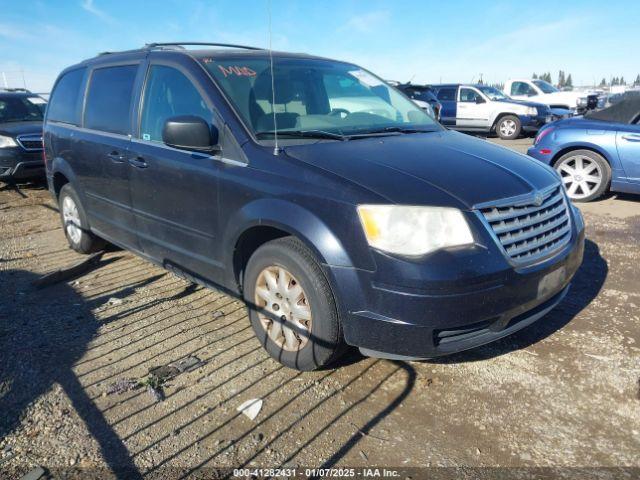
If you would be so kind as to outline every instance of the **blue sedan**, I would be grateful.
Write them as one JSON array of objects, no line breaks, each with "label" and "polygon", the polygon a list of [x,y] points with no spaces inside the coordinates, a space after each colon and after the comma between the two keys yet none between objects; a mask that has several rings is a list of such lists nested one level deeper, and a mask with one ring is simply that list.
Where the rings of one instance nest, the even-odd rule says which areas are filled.
[{"label": "blue sedan", "polygon": [[573,118],[552,123],[540,130],[533,145],[528,151],[528,155],[554,167],[561,177],[571,200],[587,202],[602,196],[607,190],[630,193],[640,193],[640,96],[634,96],[599,112],[595,112],[580,118]]}]

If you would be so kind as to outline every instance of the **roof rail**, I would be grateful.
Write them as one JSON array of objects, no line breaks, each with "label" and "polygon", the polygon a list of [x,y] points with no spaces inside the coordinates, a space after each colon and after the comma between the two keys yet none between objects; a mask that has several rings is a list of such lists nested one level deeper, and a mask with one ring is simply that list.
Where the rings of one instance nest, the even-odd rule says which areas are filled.
[{"label": "roof rail", "polygon": [[4,87],[0,87],[0,91],[9,92],[17,92],[32,93],[31,91],[25,88],[14,88]]},{"label": "roof rail", "polygon": [[231,48],[245,49],[250,50],[265,50],[262,48],[242,45],[222,43],[200,42],[166,42],[162,43],[150,43],[145,45],[145,48],[149,49],[158,47],[171,46],[211,46]]},{"label": "roof rail", "polygon": [[202,42],[155,42],[146,44],[142,48],[119,51],[109,51],[101,52],[97,55],[100,56],[121,53],[131,53],[166,47],[184,48],[185,45],[192,46],[212,46],[230,48],[234,48],[252,50],[264,50],[263,48],[233,44]]}]

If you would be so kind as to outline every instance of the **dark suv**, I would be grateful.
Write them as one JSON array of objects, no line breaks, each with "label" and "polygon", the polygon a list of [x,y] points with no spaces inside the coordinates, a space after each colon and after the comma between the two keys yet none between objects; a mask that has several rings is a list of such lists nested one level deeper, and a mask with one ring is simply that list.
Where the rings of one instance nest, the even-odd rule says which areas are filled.
[{"label": "dark suv", "polygon": [[44,129],[48,186],[59,204],[66,235],[73,250],[91,253],[108,240],[198,284],[220,288],[243,299],[249,305],[251,325],[266,351],[285,365],[305,371],[333,361],[346,344],[357,346],[367,355],[396,358],[427,358],[463,350],[501,338],[534,322],[561,301],[583,256],[583,218],[567,199],[558,175],[544,164],[481,140],[445,129],[402,94],[357,65],[304,55],[210,44],[203,50],[189,50],[173,44],[152,44],[138,50],[101,55],[64,70],[54,86]]},{"label": "dark suv", "polygon": [[43,119],[46,103],[44,99],[23,89],[0,90],[0,180],[7,182],[30,179],[38,177],[44,178],[44,168],[42,138]]}]

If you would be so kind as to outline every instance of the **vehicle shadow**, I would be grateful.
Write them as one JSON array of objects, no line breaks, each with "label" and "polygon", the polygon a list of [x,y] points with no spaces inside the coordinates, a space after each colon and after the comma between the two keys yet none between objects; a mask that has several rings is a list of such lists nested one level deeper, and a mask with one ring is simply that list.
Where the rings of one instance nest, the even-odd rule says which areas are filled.
[{"label": "vehicle shadow", "polygon": [[103,303],[107,299],[97,298],[89,303],[64,282],[39,290],[32,285],[38,276],[25,270],[1,270],[0,277],[4,297],[0,306],[0,439],[18,427],[25,412],[40,396],[58,384],[70,400],[75,410],[92,436],[98,443],[108,467],[117,475],[121,471],[126,471],[128,478],[141,478],[126,447],[105,419],[102,413],[87,395],[72,368],[85,352],[88,344],[97,334],[99,323],[90,310]]},{"label": "vehicle shadow", "polygon": [[582,264],[573,278],[569,292],[563,301],[555,308],[545,316],[524,329],[496,342],[463,352],[436,359],[427,360],[427,362],[444,364],[469,362],[485,360],[528,347],[540,341],[561,329],[566,325],[594,300],[600,291],[608,275],[608,266],[606,261],[601,255],[598,245],[592,241],[587,239],[585,243],[584,259]]},{"label": "vehicle shadow", "polygon": [[[154,475],[186,478],[224,466],[273,462],[272,449],[279,450],[278,464],[294,462],[330,439],[331,448],[321,460],[324,466],[338,465],[361,442],[380,443],[375,428],[404,401],[414,388],[416,373],[409,363],[364,359],[353,349],[333,368],[307,374],[287,369],[267,356],[248,324],[245,307],[237,302],[240,298],[190,285],[183,288],[160,270],[143,271],[132,281],[134,266],[119,262],[101,272],[99,278],[107,282],[108,293],[83,290],[82,295],[63,282],[37,291],[32,285],[37,275],[23,270],[0,270],[0,284],[7,299],[0,307],[0,438],[24,425],[24,412],[54,385],[59,385],[101,450],[107,468],[119,478],[140,478]],[[144,388],[108,397],[101,396],[104,386],[131,375],[134,369],[149,369],[192,355],[204,361],[198,371],[181,374],[180,387],[167,385],[166,398],[161,409]],[[251,423],[234,407],[245,397],[260,397],[266,402],[260,417]],[[125,309],[109,307],[109,297],[127,298]],[[50,472],[71,475],[75,470],[52,466]],[[115,324],[101,335],[99,326]],[[208,448],[200,455],[190,456],[204,445]],[[149,296],[135,296],[142,286]],[[213,311],[224,310],[224,316],[211,315]],[[176,330],[185,334],[177,338]],[[117,284],[117,293],[110,287]]]}]

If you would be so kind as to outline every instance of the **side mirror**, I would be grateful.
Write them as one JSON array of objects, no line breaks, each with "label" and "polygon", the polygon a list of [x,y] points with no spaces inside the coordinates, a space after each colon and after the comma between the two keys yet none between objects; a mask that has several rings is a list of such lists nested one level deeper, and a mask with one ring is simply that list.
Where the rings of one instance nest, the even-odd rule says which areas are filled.
[{"label": "side mirror", "polygon": [[169,146],[179,149],[207,153],[212,153],[218,150],[217,146],[218,142],[218,130],[200,117],[196,116],[184,115],[186,116],[177,116],[168,118],[165,123],[163,128],[162,135],[163,142]]},{"label": "side mirror", "polygon": [[485,101],[482,97],[478,96],[476,96],[475,104],[476,102],[476,104],[480,104],[485,103]]}]

